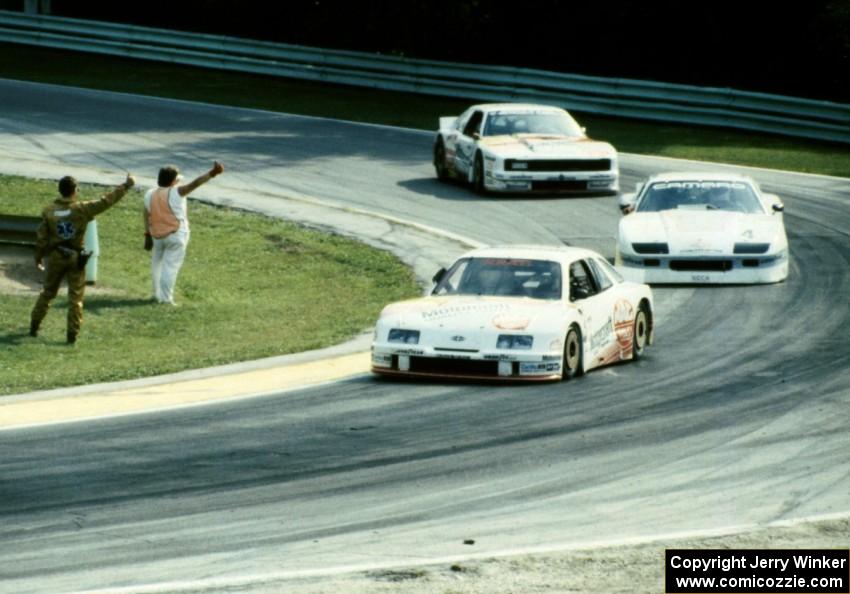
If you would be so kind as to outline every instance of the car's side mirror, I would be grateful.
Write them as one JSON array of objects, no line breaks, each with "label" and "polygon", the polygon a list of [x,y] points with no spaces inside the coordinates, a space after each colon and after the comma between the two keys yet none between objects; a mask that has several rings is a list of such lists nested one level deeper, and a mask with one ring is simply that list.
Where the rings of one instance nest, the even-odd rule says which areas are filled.
[{"label": "car's side mirror", "polygon": [[784,205],[778,195],[773,194],[763,193],[763,197],[766,202],[770,205],[771,209],[774,213],[780,213],[784,211]]},{"label": "car's side mirror", "polygon": [[579,128],[580,129],[583,135],[587,136],[587,128],[583,126]]},{"label": "car's side mirror", "polygon": [[435,274],[432,279],[432,280],[435,284],[439,284],[445,276],[447,272],[448,271],[444,268],[440,268]]},{"label": "car's side mirror", "polygon": [[618,205],[620,209],[622,214],[627,214],[633,211],[635,206],[636,196],[638,196],[634,193],[627,193],[625,194],[621,194],[618,199]]},{"label": "car's side mirror", "polygon": [[475,132],[472,134],[472,138],[477,141],[478,139],[479,141],[482,137],[480,133],[479,132]]}]

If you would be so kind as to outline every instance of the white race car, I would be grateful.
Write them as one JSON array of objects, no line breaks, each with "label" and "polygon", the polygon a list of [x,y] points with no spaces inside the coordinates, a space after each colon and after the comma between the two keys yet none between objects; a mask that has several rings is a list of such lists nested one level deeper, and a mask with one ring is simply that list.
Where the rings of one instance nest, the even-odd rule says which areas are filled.
[{"label": "white race car", "polygon": [[566,110],[550,106],[522,104],[482,104],[471,107],[458,117],[441,117],[434,145],[434,161],[437,177],[441,180],[457,178],[471,183],[476,192],[617,193],[619,176],[617,152],[611,144],[590,139]]},{"label": "white race car", "polygon": [[752,179],[743,175],[686,173],[667,173],[651,177],[645,184],[639,185],[636,194],[623,194],[618,202],[625,215],[620,221],[615,262],[625,277],[639,282],[700,284],[705,283],[775,283],[783,280],[788,276],[789,260],[788,244],[783,221],[783,204],[777,196],[763,193]]},{"label": "white race car", "polygon": [[625,281],[606,260],[594,252],[580,248],[537,246],[504,246],[476,250],[463,255],[448,271],[441,269],[434,278],[436,285],[430,296],[388,305],[378,318],[372,350],[372,371],[378,374],[526,380],[553,380],[573,377],[598,366],[640,357],[653,339],[653,298],[649,286]]}]

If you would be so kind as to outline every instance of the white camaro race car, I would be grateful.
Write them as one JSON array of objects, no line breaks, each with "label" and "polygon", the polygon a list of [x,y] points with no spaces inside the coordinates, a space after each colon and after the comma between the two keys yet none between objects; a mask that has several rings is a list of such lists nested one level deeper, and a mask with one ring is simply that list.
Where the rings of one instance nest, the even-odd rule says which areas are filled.
[{"label": "white camaro race car", "polygon": [[590,250],[566,247],[526,246],[508,246],[478,249],[462,256],[448,271],[441,269],[434,278],[436,285],[430,296],[388,305],[378,318],[372,350],[372,369],[374,373],[394,375],[423,375],[524,380],[553,380],[572,377],[602,365],[640,357],[651,342],[653,327],[653,298],[649,286],[625,281],[605,259]]},{"label": "white camaro race car", "polygon": [[617,241],[616,263],[625,277],[639,282],[662,283],[775,283],[783,280],[788,276],[789,262],[788,244],[783,221],[783,205],[777,196],[763,193],[752,179],[743,175],[686,173],[668,173],[651,177],[645,184],[639,185],[636,194],[625,194],[620,197],[620,207],[626,215],[620,220]]},{"label": "white camaro race car", "polygon": [[482,104],[471,107],[458,117],[441,117],[434,145],[434,163],[438,179],[459,178],[471,183],[476,192],[617,193],[619,176],[617,153],[613,146],[605,142],[591,140],[566,110],[551,106],[520,104]]}]

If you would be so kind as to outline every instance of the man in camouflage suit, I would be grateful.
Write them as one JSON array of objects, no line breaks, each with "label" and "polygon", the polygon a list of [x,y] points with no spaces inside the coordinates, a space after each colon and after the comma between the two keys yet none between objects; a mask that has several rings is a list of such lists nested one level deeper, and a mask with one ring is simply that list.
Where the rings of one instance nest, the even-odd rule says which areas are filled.
[{"label": "man in camouflage suit", "polygon": [[65,176],[59,182],[60,197],[42,211],[42,222],[38,230],[35,257],[36,266],[41,270],[45,270],[44,259],[47,258],[46,273],[43,287],[31,315],[30,336],[36,337],[42,321],[46,315],[52,301],[56,296],[63,280],[67,277],[69,306],[67,320],[67,343],[74,344],[81,328],[85,281],[85,267],[81,256],[86,228],[89,222],[119,201],[135,183],[135,178],[128,173],[126,181],[98,200],[84,201],[77,200],[77,182],[73,177]]}]

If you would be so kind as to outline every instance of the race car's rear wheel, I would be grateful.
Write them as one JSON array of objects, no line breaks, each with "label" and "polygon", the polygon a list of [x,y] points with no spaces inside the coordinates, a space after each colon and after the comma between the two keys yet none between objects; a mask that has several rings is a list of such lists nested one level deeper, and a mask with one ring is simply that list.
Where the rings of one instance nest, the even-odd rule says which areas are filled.
[{"label": "race car's rear wheel", "polygon": [[484,175],[483,158],[480,152],[475,155],[473,170],[473,177],[472,181],[473,189],[476,193],[484,195],[486,192],[486,188],[484,182]]},{"label": "race car's rear wheel", "polygon": [[568,331],[564,343],[564,351],[562,365],[562,379],[568,379],[582,375],[584,371],[583,366],[583,355],[580,330],[574,324]]},{"label": "race car's rear wheel", "polygon": [[434,165],[437,178],[441,181],[445,181],[449,180],[450,176],[446,161],[445,148],[442,139],[439,139],[436,144],[434,150]]},{"label": "race car's rear wheel", "polygon": [[649,315],[645,303],[641,303],[638,308],[634,323],[633,334],[633,359],[637,360],[642,357],[646,349],[649,337]]}]

